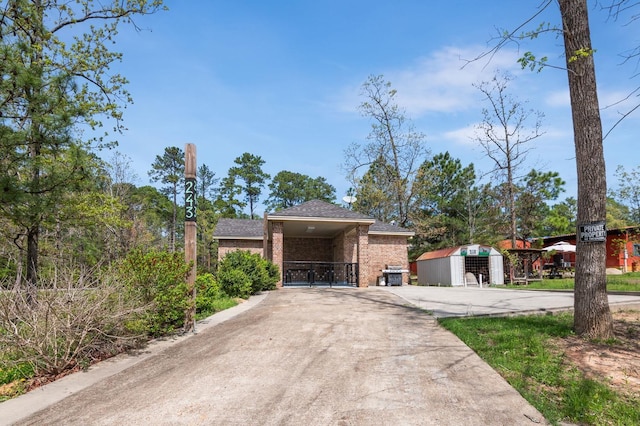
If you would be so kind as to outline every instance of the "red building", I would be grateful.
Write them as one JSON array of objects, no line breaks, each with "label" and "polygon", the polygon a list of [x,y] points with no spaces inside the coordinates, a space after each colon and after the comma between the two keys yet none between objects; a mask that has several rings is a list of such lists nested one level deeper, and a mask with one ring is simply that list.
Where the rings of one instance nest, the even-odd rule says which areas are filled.
[{"label": "red building", "polygon": [[[625,228],[611,229],[606,231],[606,250],[607,254],[606,261],[606,268],[615,268],[621,270],[623,273],[630,272],[640,271],[640,227],[634,226]],[[544,248],[561,241],[565,241],[576,245],[576,234],[565,235],[542,238]],[[570,260],[575,262],[575,258]]]}]

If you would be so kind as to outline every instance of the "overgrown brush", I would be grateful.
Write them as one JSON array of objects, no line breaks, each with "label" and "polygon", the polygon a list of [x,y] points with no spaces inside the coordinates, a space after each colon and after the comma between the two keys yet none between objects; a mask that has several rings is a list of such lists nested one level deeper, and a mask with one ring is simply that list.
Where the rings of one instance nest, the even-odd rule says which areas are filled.
[{"label": "overgrown brush", "polygon": [[125,292],[116,275],[109,271],[81,271],[69,269],[58,273],[51,282],[42,283],[47,289],[39,290],[35,300],[29,299],[26,289],[18,287],[0,293],[0,359],[4,368],[28,365],[28,370],[37,376],[56,376],[67,370],[86,367],[95,361],[138,346],[144,337],[128,326],[136,315],[140,313],[141,309],[125,297]]}]

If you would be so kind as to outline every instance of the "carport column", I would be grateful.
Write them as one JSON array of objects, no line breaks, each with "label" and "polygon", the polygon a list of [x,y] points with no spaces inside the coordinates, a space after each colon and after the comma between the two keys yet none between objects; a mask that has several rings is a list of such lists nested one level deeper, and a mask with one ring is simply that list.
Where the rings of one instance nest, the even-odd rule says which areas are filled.
[{"label": "carport column", "polygon": [[277,287],[282,287],[283,283],[283,250],[283,222],[272,222],[272,262],[277,265],[280,271],[280,278],[277,284],[276,283]]},{"label": "carport column", "polygon": [[358,282],[358,287],[368,287],[370,271],[369,264],[369,257],[368,234],[369,225],[358,224],[357,229],[357,242],[358,246],[357,253],[358,269],[359,273]]}]

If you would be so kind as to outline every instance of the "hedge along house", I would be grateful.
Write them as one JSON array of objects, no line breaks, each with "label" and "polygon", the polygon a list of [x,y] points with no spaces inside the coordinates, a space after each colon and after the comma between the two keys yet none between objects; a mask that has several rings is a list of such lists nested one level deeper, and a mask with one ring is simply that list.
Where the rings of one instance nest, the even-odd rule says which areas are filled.
[{"label": "hedge along house", "polygon": [[[408,269],[408,239],[415,233],[394,225],[383,223],[367,216],[320,200],[313,200],[287,209],[265,215],[263,220],[231,219],[220,219],[214,232],[214,238],[218,240],[218,260],[222,259],[229,251],[246,250],[257,253],[280,267],[281,275],[278,287],[308,284],[347,285],[365,287],[375,284],[387,265],[393,265]],[[409,275],[404,272],[402,281],[409,282]]]},{"label": "hedge along house", "polygon": [[503,255],[492,247],[477,245],[462,246],[442,249],[422,254],[417,260],[418,285],[455,286],[479,286],[488,284],[497,285],[504,285]]}]

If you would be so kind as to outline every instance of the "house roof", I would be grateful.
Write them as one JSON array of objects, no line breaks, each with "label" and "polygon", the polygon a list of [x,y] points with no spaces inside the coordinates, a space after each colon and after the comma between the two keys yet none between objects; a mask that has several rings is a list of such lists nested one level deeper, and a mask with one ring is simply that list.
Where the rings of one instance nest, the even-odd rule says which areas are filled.
[{"label": "house roof", "polygon": [[395,225],[382,222],[376,220],[369,228],[369,234],[390,235],[396,235],[400,234],[410,236],[416,235],[414,232],[404,228]]},{"label": "house roof", "polygon": [[[331,235],[347,227],[353,227],[357,224],[369,224],[369,234],[376,235],[399,235],[407,237],[413,236],[415,232],[394,225],[378,221],[366,215],[320,200],[312,200],[296,206],[267,215],[267,221],[281,221],[285,223],[284,234],[299,236],[314,236]],[[235,219],[220,219],[213,234],[215,239],[263,239],[264,225],[263,220]]]},{"label": "house roof", "polygon": [[267,219],[271,220],[277,218],[311,218],[334,219],[360,220],[373,223],[374,219],[360,213],[346,209],[340,206],[319,200],[312,200],[302,204],[269,214]]},{"label": "house roof", "polygon": [[264,225],[262,220],[240,219],[221,218],[219,219],[213,234],[214,238],[221,239],[263,239],[263,227]]}]

